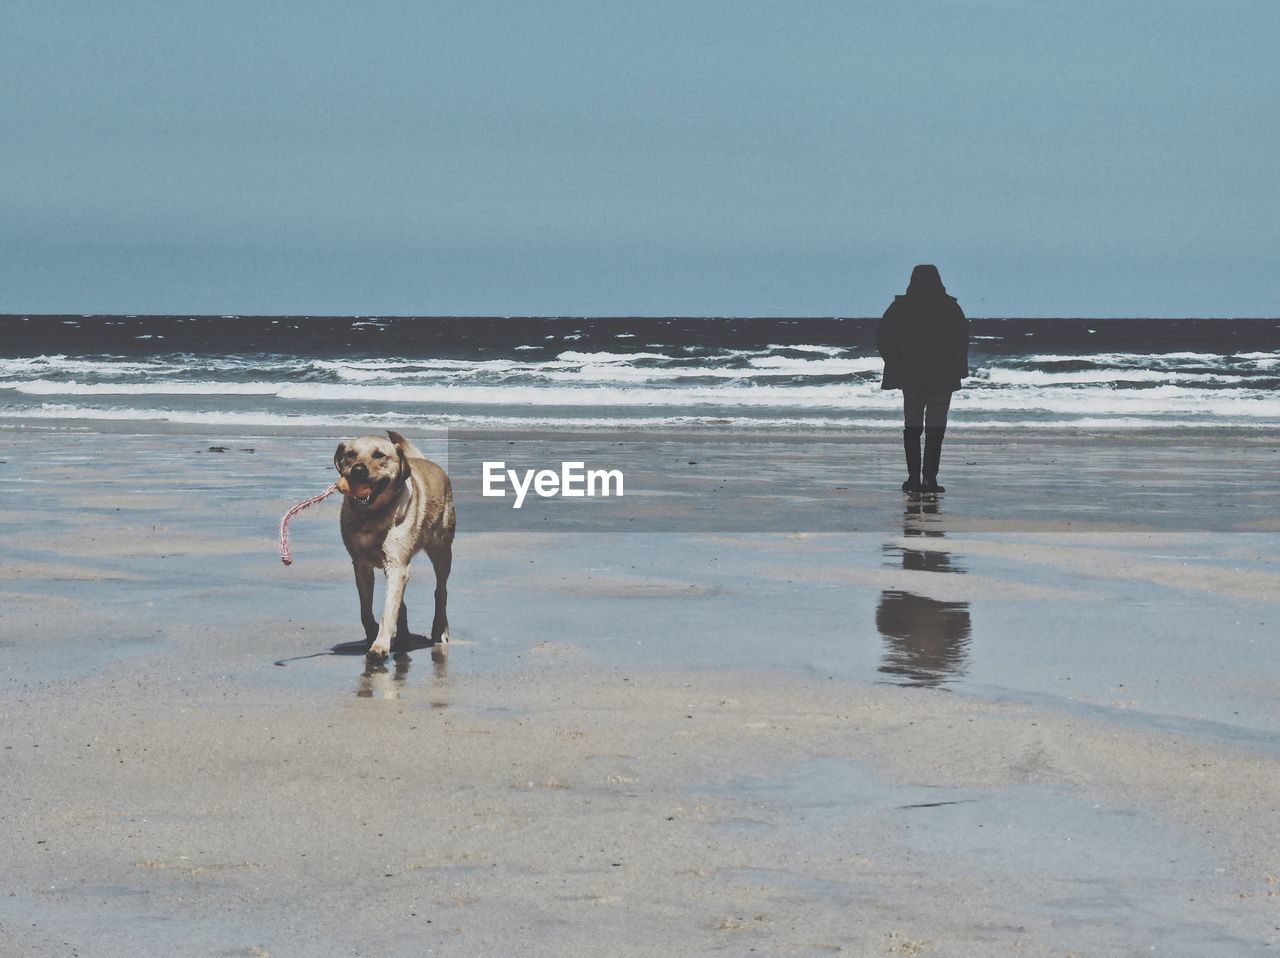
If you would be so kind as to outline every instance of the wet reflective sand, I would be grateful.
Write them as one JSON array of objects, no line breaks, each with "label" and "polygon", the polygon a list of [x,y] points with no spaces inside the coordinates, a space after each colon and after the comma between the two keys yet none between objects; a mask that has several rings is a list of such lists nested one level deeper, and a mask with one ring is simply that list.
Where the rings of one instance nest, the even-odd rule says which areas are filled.
[{"label": "wet reflective sand", "polygon": [[[1048,955],[1082,954],[1263,955],[1275,949],[1275,783],[1280,777],[1280,671],[1274,651],[1280,551],[1273,532],[1126,528],[1124,515],[1095,509],[1113,527],[1086,532],[974,524],[977,497],[951,479],[939,502],[909,502],[891,490],[873,515],[857,500],[865,531],[501,534],[460,531],[450,610],[455,633],[447,667],[416,633],[384,665],[368,666],[334,511],[312,510],[294,525],[295,565],[285,570],[274,556],[275,524],[315,461],[332,453],[328,440],[255,438],[253,461],[211,457],[208,438],[89,436],[63,440],[36,468],[13,464],[48,440],[28,437],[6,449],[5,576],[0,636],[0,830],[8,881],[0,901],[0,945],[21,954],[256,953],[513,953],[570,955],[683,953]],[[1013,513],[1034,515],[1033,489],[1004,491]],[[410,606],[423,604],[430,577],[409,584]]]}]

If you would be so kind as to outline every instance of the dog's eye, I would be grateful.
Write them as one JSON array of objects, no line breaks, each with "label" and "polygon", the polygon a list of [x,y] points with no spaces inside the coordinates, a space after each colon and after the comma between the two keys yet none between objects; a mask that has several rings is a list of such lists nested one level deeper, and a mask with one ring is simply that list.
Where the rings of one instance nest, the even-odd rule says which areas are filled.
[{"label": "dog's eye", "polygon": [[372,454],[374,459],[382,459],[386,458],[385,454],[380,451],[376,451]]}]

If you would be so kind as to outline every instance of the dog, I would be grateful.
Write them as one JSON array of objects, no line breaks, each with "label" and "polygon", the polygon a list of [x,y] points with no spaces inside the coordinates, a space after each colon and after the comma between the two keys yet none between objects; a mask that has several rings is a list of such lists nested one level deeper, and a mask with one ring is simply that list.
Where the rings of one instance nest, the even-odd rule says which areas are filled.
[{"label": "dog", "polygon": [[[446,655],[449,633],[446,606],[456,520],[450,479],[444,469],[424,456],[408,439],[390,430],[385,437],[370,435],[338,443],[333,462],[340,475],[338,486],[344,497],[340,515],[341,536],[353,563],[361,617],[368,645],[367,658],[380,661],[389,656],[393,639],[409,640],[408,611],[403,599],[411,560],[420,551],[425,551],[433,564],[436,579],[434,616],[431,635],[434,655]],[[383,568],[386,578],[386,592],[381,625],[373,615],[374,568]]]}]

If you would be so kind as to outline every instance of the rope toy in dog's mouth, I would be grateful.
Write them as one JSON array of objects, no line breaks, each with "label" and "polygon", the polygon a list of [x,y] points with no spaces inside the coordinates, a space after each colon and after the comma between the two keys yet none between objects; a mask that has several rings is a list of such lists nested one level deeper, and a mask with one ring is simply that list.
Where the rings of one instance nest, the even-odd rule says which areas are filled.
[{"label": "rope toy in dog's mouth", "polygon": [[341,490],[345,495],[347,491],[345,478],[341,478],[322,493],[296,504],[287,511],[282,518],[279,528],[279,541],[280,557],[285,566],[291,565],[293,561],[289,545],[288,524],[294,516],[303,510],[325,499],[335,492]]}]

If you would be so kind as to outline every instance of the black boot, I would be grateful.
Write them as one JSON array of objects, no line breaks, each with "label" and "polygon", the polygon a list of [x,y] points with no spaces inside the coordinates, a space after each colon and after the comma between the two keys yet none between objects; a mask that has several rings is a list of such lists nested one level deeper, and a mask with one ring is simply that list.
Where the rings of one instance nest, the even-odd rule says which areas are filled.
[{"label": "black boot", "polygon": [[945,427],[926,427],[923,458],[921,491],[928,493],[944,493],[946,489],[937,483],[937,475],[939,468],[941,449],[945,432]]},{"label": "black boot", "polygon": [[903,428],[903,436],[904,448],[908,473],[908,478],[902,485],[902,491],[906,493],[918,493],[921,488],[921,453],[920,440],[924,427],[907,427]]}]

